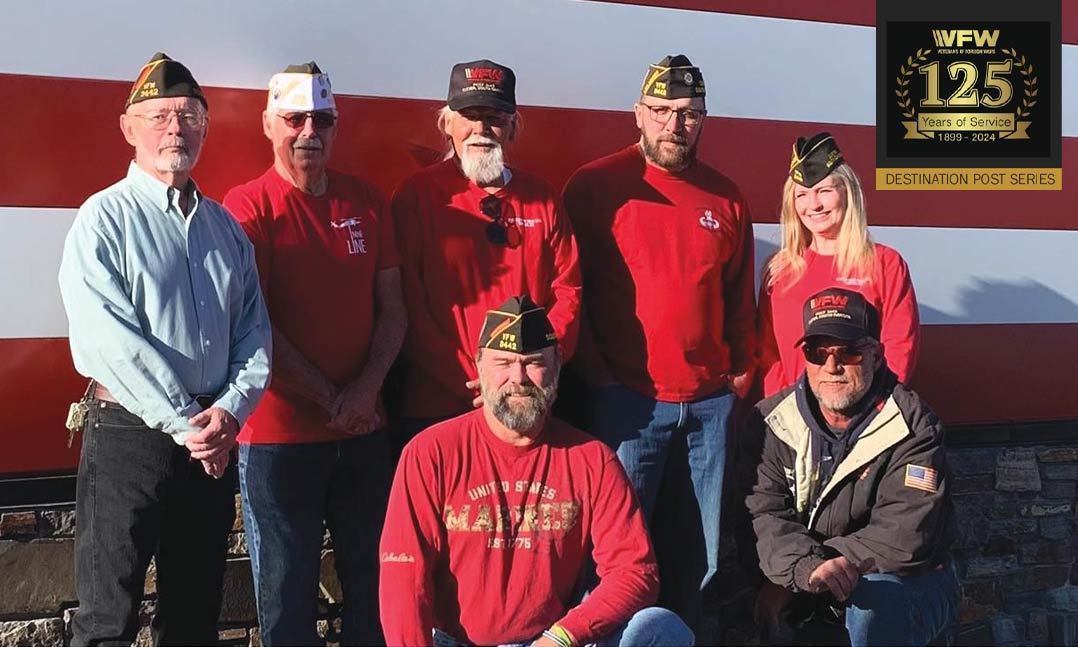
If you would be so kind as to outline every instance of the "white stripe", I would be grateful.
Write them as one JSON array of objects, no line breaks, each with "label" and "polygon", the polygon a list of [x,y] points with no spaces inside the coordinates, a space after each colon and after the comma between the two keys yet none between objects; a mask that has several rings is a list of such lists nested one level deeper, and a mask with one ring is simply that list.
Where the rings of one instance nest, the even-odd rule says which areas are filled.
[{"label": "white stripe", "polygon": [[[895,248],[907,262],[917,295],[922,324],[995,324],[1078,323],[1078,259],[1078,231],[909,227],[871,227],[872,235],[879,242]],[[780,246],[780,227],[775,224],[755,224],[757,269]]]},{"label": "white stripe", "polygon": [[0,338],[67,337],[67,322],[60,296],[57,278],[64,240],[76,214],[76,209],[0,207],[0,249]]},{"label": "white stripe", "polygon": [[[314,59],[329,73],[339,94],[443,100],[452,63],[488,57],[513,67],[518,76],[518,99],[522,104],[626,111],[635,101],[646,66],[667,53],[684,52],[701,67],[710,90],[709,111],[718,116],[862,125],[875,124],[875,29],[870,27],[572,0],[368,0],[297,4],[289,0],[193,0],[180,6],[136,0],[66,3],[62,12],[51,2],[18,2],[5,7],[0,29],[0,72],[132,81],[140,66],[159,48],[187,64],[204,85],[264,89],[270,75],[290,63]],[[1063,135],[1078,136],[1078,84],[1063,83]],[[799,63],[809,52],[823,49],[833,64],[808,74]],[[1063,79],[1078,78],[1078,46],[1063,46]]]},{"label": "white stripe", "polygon": [[[960,323],[1078,323],[1078,263],[1078,231],[999,230],[908,227],[875,227],[872,232],[876,239],[897,249],[909,264],[920,303],[922,321],[927,324]],[[56,281],[64,238],[77,210],[71,209],[0,207],[0,273],[5,279],[0,282],[0,338],[66,337],[68,328]],[[757,224],[755,228],[757,264],[777,249],[780,228],[772,224]]]}]

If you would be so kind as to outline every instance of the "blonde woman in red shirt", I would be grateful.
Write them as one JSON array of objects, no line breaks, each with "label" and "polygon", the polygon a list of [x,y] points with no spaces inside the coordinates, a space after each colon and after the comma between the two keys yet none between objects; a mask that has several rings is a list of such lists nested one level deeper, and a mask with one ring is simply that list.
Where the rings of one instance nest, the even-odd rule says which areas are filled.
[{"label": "blonde woman in red shirt", "polygon": [[887,364],[903,384],[908,383],[915,366],[920,340],[918,307],[908,268],[898,251],[874,242],[868,231],[864,196],[860,180],[844,159],[833,137],[824,131],[809,138],[800,137],[794,145],[790,171],[783,190],[781,218],[782,248],[767,261],[761,283],[758,316],[758,350],[765,397],[795,382],[805,367],[805,360],[795,343],[801,334],[801,310],[808,297],[828,287],[841,287],[859,292],[880,311],[882,320],[881,338]]}]

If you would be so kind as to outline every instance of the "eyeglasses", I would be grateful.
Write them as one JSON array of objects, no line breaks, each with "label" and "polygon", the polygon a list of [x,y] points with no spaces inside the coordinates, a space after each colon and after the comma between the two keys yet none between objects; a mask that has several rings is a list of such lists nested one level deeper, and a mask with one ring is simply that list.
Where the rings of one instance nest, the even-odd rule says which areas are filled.
[{"label": "eyeglasses", "polygon": [[147,122],[152,129],[157,130],[165,130],[171,122],[174,114],[178,119],[182,127],[193,130],[201,129],[206,123],[207,117],[204,113],[192,111],[167,110],[143,114],[131,113],[131,116],[139,117]]},{"label": "eyeglasses", "polygon": [[479,202],[481,212],[492,220],[485,229],[486,236],[489,242],[498,245],[502,245],[515,250],[522,242],[522,233],[516,223],[511,205],[503,201],[495,195],[488,195]]},{"label": "eyeglasses", "polygon": [[658,123],[666,125],[675,114],[680,117],[683,123],[688,126],[694,125],[700,122],[706,114],[706,110],[688,109],[674,109],[664,106],[654,106],[646,104],[640,104],[649,109],[652,120]]},{"label": "eyeglasses", "polygon": [[865,352],[872,347],[867,345],[821,346],[805,344],[802,348],[806,361],[815,365],[824,365],[830,356],[834,356],[837,363],[847,365],[859,365],[863,361]]},{"label": "eyeglasses", "polygon": [[331,112],[321,111],[314,111],[312,112],[292,112],[285,114],[278,114],[292,129],[299,129],[303,128],[309,116],[312,121],[314,129],[323,130],[333,127],[337,121],[337,116]]}]

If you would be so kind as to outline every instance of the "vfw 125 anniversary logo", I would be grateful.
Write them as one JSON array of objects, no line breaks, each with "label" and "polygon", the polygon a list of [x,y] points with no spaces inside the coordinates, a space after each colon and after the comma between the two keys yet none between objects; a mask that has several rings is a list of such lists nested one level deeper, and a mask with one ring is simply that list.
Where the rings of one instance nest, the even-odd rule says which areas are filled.
[{"label": "vfw 125 anniversary logo", "polygon": [[932,46],[919,47],[900,62],[894,78],[895,105],[902,112],[903,139],[934,139],[940,142],[989,145],[1006,139],[1028,140],[1030,127],[1035,119],[1041,90],[1035,61],[1017,47],[1007,46],[1006,29],[968,28],[925,28],[926,36],[930,34]]},{"label": "vfw 125 anniversary logo", "polygon": [[1059,0],[976,0],[905,0],[901,2],[877,1],[877,85],[876,89],[877,189],[921,190],[928,189],[955,190],[1060,190],[1062,185],[1060,76],[1062,10]]}]

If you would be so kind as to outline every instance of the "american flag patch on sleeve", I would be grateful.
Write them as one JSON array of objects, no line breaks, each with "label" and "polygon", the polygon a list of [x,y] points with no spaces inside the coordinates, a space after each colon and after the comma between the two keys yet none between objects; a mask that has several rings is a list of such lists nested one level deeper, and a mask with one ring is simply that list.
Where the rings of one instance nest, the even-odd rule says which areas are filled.
[{"label": "american flag patch on sleeve", "polygon": [[938,472],[932,468],[909,464],[906,467],[904,483],[905,486],[933,493],[937,492],[938,480]]}]

